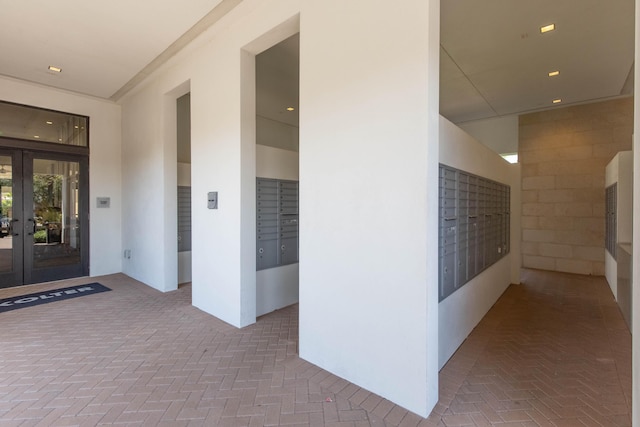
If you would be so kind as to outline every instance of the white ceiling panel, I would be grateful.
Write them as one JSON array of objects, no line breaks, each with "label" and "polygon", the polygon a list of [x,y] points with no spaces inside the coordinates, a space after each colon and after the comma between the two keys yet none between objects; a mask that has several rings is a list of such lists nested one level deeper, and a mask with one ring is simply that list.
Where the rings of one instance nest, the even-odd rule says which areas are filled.
[{"label": "white ceiling panel", "polygon": [[[187,6],[184,2],[143,0],[130,1],[116,0],[104,2],[69,0],[40,0],[18,1],[0,0],[2,23],[0,30],[0,74],[21,79],[105,98],[109,98],[146,66],[213,9],[222,0],[190,0]],[[62,73],[51,73],[47,68],[50,64],[62,68]]]},{"label": "white ceiling panel", "polygon": [[[463,74],[478,94],[461,99],[461,93],[447,84],[448,77],[441,76],[441,106],[450,106],[440,111],[444,116],[457,123],[469,120],[469,111],[477,104],[477,96],[485,99],[497,116],[515,114],[554,107],[552,99],[561,98],[564,105],[620,96],[634,61],[634,0],[603,0],[539,0],[535,1],[515,0],[441,0],[441,45],[457,68],[456,75]],[[549,23],[556,24],[556,31],[541,34],[538,28]],[[561,75],[550,79],[547,73],[558,69]]]},{"label": "white ceiling panel", "polygon": [[[441,114],[456,123],[484,118],[549,108],[552,98],[563,98],[563,105],[619,96],[624,86],[630,92],[633,85],[624,85],[634,61],[634,0],[441,0],[441,55],[440,98]],[[225,13],[243,0],[191,0],[187,4],[173,0],[159,2],[150,0],[97,2],[73,0],[36,0],[20,1],[0,0],[1,13],[3,24],[0,28],[0,74],[108,99],[117,99],[131,87],[149,64],[161,63],[166,58],[172,44],[210,23],[209,18]],[[285,115],[281,109],[297,98],[298,76],[286,74],[297,69],[297,46],[284,44],[273,51],[264,66],[279,75],[275,77],[262,76],[274,90],[264,96],[270,106],[260,106],[261,115],[291,123],[297,122],[297,113]],[[554,22],[557,28],[553,33],[540,34],[539,26]],[[47,71],[49,65],[59,66],[64,70],[58,74]],[[547,72],[559,69],[562,75],[550,80]]]}]

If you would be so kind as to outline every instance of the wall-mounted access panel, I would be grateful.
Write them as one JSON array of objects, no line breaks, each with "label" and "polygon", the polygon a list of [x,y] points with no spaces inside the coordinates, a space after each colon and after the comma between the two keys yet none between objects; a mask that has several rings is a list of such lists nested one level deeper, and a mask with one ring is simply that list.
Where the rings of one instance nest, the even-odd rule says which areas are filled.
[{"label": "wall-mounted access panel", "polygon": [[298,210],[299,200],[298,182],[265,178],[257,178],[256,185],[256,247],[257,251],[256,258],[256,269],[261,270],[299,262],[298,261],[298,252],[299,214]]},{"label": "wall-mounted access panel", "polygon": [[444,165],[440,165],[439,176],[439,288],[440,300],[443,300],[485,269],[509,253],[510,223],[510,187],[506,185]]}]

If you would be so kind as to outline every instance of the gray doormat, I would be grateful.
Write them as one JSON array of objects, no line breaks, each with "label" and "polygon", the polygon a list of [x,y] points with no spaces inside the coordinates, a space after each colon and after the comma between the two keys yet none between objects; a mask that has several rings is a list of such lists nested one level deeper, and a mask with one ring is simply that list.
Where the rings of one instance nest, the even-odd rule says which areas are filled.
[{"label": "gray doormat", "polygon": [[52,290],[0,299],[0,313],[15,310],[21,308],[34,306],[51,302],[69,299],[92,294],[110,291],[107,287],[96,282],[87,284]]}]

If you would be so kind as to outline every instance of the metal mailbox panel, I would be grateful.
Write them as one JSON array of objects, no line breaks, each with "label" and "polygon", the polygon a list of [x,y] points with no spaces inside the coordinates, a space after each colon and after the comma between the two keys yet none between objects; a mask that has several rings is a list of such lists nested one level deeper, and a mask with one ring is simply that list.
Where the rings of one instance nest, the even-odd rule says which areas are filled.
[{"label": "metal mailbox panel", "polygon": [[443,299],[502,257],[508,252],[508,244],[510,230],[509,217],[510,190],[509,186],[440,164],[439,177],[439,209],[440,297]]},{"label": "metal mailbox panel", "polygon": [[447,296],[451,294],[455,289],[455,254],[449,254],[441,258],[441,299],[443,299]]},{"label": "metal mailbox panel", "polygon": [[298,182],[264,178],[257,178],[256,199],[256,236],[257,244],[256,266],[257,270],[276,267],[282,265],[298,262]]},{"label": "metal mailbox panel", "polygon": [[274,267],[278,265],[278,241],[275,239],[258,241],[257,248],[256,261],[257,265],[256,266],[257,270],[260,270]]},{"label": "metal mailbox panel", "polygon": [[286,238],[282,238],[280,242],[280,264],[285,265],[299,262],[298,261],[298,242],[297,235],[294,237]]}]

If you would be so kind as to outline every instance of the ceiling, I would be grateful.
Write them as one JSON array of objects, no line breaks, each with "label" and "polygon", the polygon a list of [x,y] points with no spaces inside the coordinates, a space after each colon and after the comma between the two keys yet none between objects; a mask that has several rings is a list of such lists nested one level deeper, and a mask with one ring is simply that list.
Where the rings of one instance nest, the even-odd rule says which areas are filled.
[{"label": "ceiling", "polygon": [[[634,57],[634,0],[482,0],[441,0],[441,114],[456,123],[551,108],[553,99],[561,98],[563,106],[615,97],[632,93],[631,73]],[[183,2],[150,0],[95,2],[71,0],[2,1],[3,24],[0,28],[0,74],[32,82],[117,101],[122,95],[242,0],[190,0],[188,8]],[[264,79],[279,89],[270,93],[268,105],[259,108],[259,115],[297,125],[297,114],[284,114],[282,106],[290,103],[290,99],[276,100],[278,93],[297,97],[298,42],[294,41],[257,58],[285,78]],[[539,26],[556,23],[556,31],[541,35]],[[48,72],[48,65],[60,66],[62,73]],[[560,70],[560,76],[549,78],[547,72]],[[284,84],[295,85],[287,89]]]},{"label": "ceiling", "polygon": [[[142,77],[158,57],[167,59],[203,30],[202,25],[218,18],[231,6],[237,4],[240,0],[189,0],[188,7],[179,1],[135,0],[86,1],[70,0],[45,0],[11,1],[2,1],[2,25],[0,29],[0,74],[50,86],[107,99],[115,99],[121,94],[121,90]],[[61,68],[62,72],[58,73],[49,71],[50,65]]]},{"label": "ceiling", "polygon": [[[632,71],[634,59],[634,0],[535,0],[441,0],[440,113],[455,123],[553,108],[553,99],[562,99],[561,106],[632,94],[634,81],[626,82]],[[542,34],[539,27],[555,23],[556,30]],[[557,77],[549,77],[548,72],[561,71]]]}]

